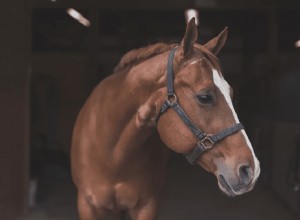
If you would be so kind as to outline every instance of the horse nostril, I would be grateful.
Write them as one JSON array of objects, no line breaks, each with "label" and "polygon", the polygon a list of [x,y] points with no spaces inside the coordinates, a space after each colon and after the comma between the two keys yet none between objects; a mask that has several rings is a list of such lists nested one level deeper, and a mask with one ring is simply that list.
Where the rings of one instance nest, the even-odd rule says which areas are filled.
[{"label": "horse nostril", "polygon": [[250,183],[252,179],[252,174],[250,166],[246,165],[241,165],[239,168],[239,176],[241,183],[245,184],[246,185]]}]

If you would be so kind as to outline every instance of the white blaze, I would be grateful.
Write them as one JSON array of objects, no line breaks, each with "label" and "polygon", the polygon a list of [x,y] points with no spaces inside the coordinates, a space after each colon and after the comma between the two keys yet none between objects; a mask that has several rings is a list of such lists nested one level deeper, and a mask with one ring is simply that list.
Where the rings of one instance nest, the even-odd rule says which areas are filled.
[{"label": "white blaze", "polygon": [[[217,70],[213,69],[213,79],[215,84],[219,89],[223,95],[227,103],[231,110],[234,117],[236,123],[239,123],[239,120],[234,108],[232,102],[230,95],[230,87],[226,80],[224,79],[222,75],[217,72]],[[241,130],[241,131],[245,139],[247,144],[250,149],[251,150],[254,161],[254,177],[253,182],[256,180],[260,173],[260,167],[259,162],[256,156],[255,155],[252,145],[244,129]]]}]

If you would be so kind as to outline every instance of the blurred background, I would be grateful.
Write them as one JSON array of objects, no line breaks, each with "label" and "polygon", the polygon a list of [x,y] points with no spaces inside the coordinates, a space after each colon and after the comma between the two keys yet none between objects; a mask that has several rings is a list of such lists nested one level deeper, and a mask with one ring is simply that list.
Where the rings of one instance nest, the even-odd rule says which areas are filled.
[{"label": "blurred background", "polygon": [[190,166],[180,155],[173,154],[170,160],[166,186],[164,191],[159,218],[165,220],[192,219],[254,219],[258,220],[277,219],[300,219],[300,25],[300,0],[251,0],[246,1],[228,0],[138,0],[112,0],[108,1],[96,0],[16,0],[2,2],[0,9],[0,94],[1,101],[0,116],[0,220],[65,220],[78,219],[76,211],[76,190],[71,181],[69,159],[71,134],[75,119],[81,107],[95,85],[105,77],[111,74],[114,67],[124,53],[132,49],[158,42],[180,42],[185,30],[186,22],[185,11],[191,8],[197,10],[199,21],[199,42],[204,43],[221,32],[225,26],[229,27],[228,41],[219,56],[225,77],[234,89],[234,103],[239,116],[245,126],[261,164],[262,172],[255,190],[239,198],[229,199],[219,191],[214,177],[197,167]]}]

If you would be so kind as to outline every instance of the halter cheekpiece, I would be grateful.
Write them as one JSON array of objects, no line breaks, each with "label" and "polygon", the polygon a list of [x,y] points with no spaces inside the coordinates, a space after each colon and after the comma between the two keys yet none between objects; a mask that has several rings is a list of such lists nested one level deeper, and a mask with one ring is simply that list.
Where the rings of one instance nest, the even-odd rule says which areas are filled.
[{"label": "halter cheekpiece", "polygon": [[190,153],[184,154],[189,163],[194,164],[200,155],[204,152],[212,148],[216,142],[220,141],[228,136],[229,136],[244,128],[242,124],[238,123],[230,127],[225,129],[218,133],[213,135],[211,134],[207,134],[199,129],[191,120],[187,115],[178,102],[177,97],[174,92],[173,80],[174,76],[173,71],[173,61],[174,57],[177,47],[176,47],[171,50],[169,56],[167,66],[167,95],[166,100],[162,106],[159,114],[157,118],[157,122],[162,114],[166,112],[169,108],[173,108],[178,115],[185,124],[192,132],[196,136],[198,140],[197,145]]}]

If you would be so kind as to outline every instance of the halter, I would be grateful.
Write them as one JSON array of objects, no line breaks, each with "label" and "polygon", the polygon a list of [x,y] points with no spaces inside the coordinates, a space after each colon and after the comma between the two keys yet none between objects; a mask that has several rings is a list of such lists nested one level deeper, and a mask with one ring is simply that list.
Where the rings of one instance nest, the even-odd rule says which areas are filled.
[{"label": "halter", "polygon": [[192,132],[196,136],[198,140],[197,145],[190,153],[184,154],[189,163],[194,164],[199,156],[204,152],[212,148],[214,144],[244,128],[242,124],[238,123],[229,128],[225,129],[218,133],[213,135],[211,134],[207,134],[199,129],[191,120],[184,111],[177,101],[177,97],[174,92],[173,79],[174,75],[173,74],[173,61],[174,57],[177,47],[171,50],[168,60],[167,67],[167,95],[166,100],[162,106],[159,114],[157,118],[157,122],[162,114],[166,112],[169,108],[173,108],[178,115],[185,124]]}]

